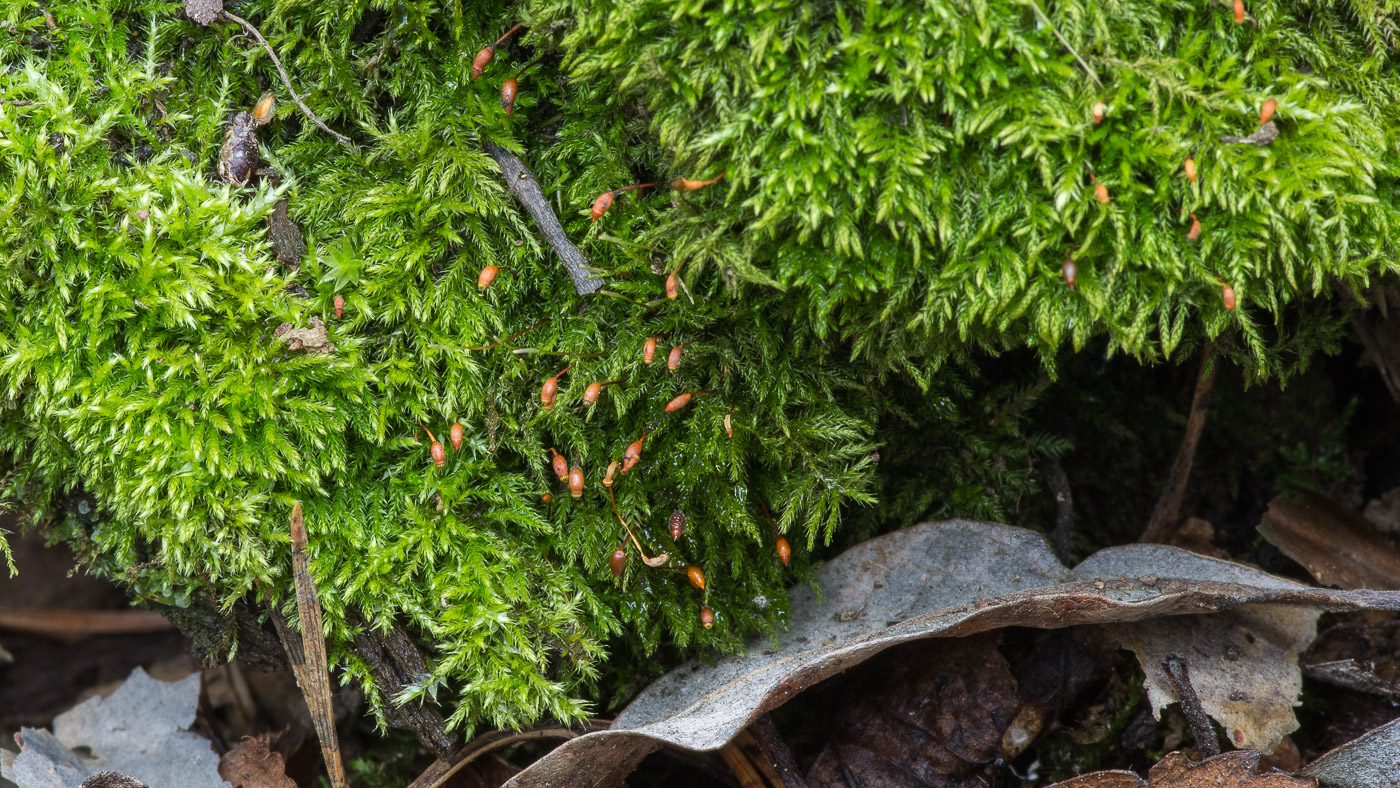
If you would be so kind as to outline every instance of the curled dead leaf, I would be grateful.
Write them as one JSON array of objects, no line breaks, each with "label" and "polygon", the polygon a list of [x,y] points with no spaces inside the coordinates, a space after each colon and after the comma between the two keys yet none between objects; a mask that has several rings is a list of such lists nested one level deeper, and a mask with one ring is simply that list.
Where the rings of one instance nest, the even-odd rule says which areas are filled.
[{"label": "curled dead leaf", "polygon": [[1170,753],[1150,769],[1145,781],[1132,772],[1115,770],[1090,773],[1054,784],[1051,788],[1315,788],[1315,779],[1298,777],[1275,771],[1261,774],[1257,768],[1260,756],[1259,752],[1240,750],[1221,754],[1196,763],[1179,752]]},{"label": "curled dead leaf", "polygon": [[573,738],[508,782],[512,786],[609,786],[620,782],[647,753],[664,744],[692,750],[718,750],[764,712],[776,708],[801,691],[896,644],[923,638],[965,636],[1010,626],[1056,629],[1076,625],[1130,622],[1175,615],[1213,613],[1256,603],[1323,610],[1400,609],[1400,593],[1310,588],[1249,567],[1161,545],[1139,544],[1102,550],[1071,570],[1059,563],[1043,536],[1028,530],[987,523],[952,521],[919,525],[863,543],[829,562],[816,576],[821,595],[807,586],[793,589],[788,631],[753,644],[747,652],[707,664],[697,661],[671,672],[644,690],[607,730]]}]

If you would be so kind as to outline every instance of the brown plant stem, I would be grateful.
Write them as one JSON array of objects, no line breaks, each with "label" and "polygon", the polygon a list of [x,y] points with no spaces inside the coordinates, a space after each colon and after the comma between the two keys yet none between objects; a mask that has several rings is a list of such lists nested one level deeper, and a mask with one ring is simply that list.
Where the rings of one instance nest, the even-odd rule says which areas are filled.
[{"label": "brown plant stem", "polygon": [[1197,446],[1203,431],[1209,411],[1210,399],[1218,367],[1213,362],[1213,350],[1207,343],[1202,350],[1200,370],[1194,391],[1184,437],[1170,471],[1167,482],[1146,527],[1137,541],[1147,543],[1159,543],[1164,541],[1178,521]]},{"label": "brown plant stem", "polygon": [[1170,654],[1162,661],[1162,666],[1176,694],[1179,705],[1191,728],[1203,758],[1211,757],[1220,754],[1219,743],[1214,729],[1190,680],[1188,667],[1185,659],[1175,654]]},{"label": "brown plant stem", "polygon": [[294,88],[288,75],[275,52],[253,24],[225,10],[222,13],[224,17],[238,24],[255,37],[269,55],[284,84],[294,101],[310,121],[319,128],[343,144],[352,147],[356,147],[349,138],[331,129],[314,114],[306,105]]},{"label": "brown plant stem", "polygon": [[1047,483],[1056,500],[1056,523],[1053,535],[1054,550],[1061,562],[1069,564],[1074,521],[1072,492],[1066,474],[1056,458],[1049,457],[1042,464]]},{"label": "brown plant stem", "polygon": [[340,751],[335,727],[320,605],[314,581],[309,570],[309,557],[306,552],[308,543],[301,506],[299,502],[293,508],[290,520],[294,580],[298,613],[302,632],[300,636],[292,631],[280,614],[273,610],[272,618],[284,645],[298,685],[307,704],[321,747],[332,788],[347,788],[348,783]]},{"label": "brown plant stem", "polygon": [[539,186],[537,180],[521,159],[514,154],[488,141],[484,146],[485,151],[497,162],[508,189],[523,205],[548,243],[562,260],[579,295],[591,295],[603,287],[603,280],[591,276],[587,269],[587,259],[569,239]]},{"label": "brown plant stem", "polygon": [[749,730],[752,734],[760,751],[768,760],[782,781],[784,788],[808,788],[796,765],[790,750],[768,714],[764,714],[750,726]]}]

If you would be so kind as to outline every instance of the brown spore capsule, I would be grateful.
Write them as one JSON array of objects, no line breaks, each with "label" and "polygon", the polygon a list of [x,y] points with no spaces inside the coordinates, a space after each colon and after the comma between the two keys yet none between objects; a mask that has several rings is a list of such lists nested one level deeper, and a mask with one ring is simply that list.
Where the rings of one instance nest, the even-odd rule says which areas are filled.
[{"label": "brown spore capsule", "polygon": [[451,425],[449,433],[450,442],[454,450],[460,450],[463,444],[464,434],[464,427],[459,423],[455,423]]},{"label": "brown spore capsule", "polygon": [[1096,198],[1101,205],[1106,205],[1110,200],[1110,196],[1107,187],[1101,183],[1095,183],[1095,194]]},{"label": "brown spore capsule", "polygon": [[479,291],[483,291],[491,285],[499,272],[499,267],[495,265],[487,265],[481,271],[478,278],[478,287]]},{"label": "brown spore capsule", "polygon": [[677,509],[671,515],[669,521],[669,528],[671,537],[674,541],[678,541],[682,536],[684,532],[687,520],[685,515],[681,510]]},{"label": "brown spore capsule", "polygon": [[1096,102],[1092,108],[1092,115],[1095,125],[1101,124],[1105,117],[1106,111],[1106,104],[1102,102]]},{"label": "brown spore capsule", "polygon": [[784,537],[778,536],[776,543],[776,552],[782,563],[785,567],[789,566],[791,558],[791,548],[789,542]]},{"label": "brown spore capsule", "polygon": [[338,320],[342,318],[344,309],[345,301],[344,295],[337,294],[333,300],[334,313],[337,319]]},{"label": "brown spore capsule", "polygon": [[567,479],[569,471],[567,461],[564,456],[558,453],[556,449],[550,448],[553,453],[552,466],[553,471],[560,481]]},{"label": "brown spore capsule", "polygon": [[678,369],[682,353],[684,348],[684,344],[675,346],[671,349],[668,355],[667,365],[669,370],[674,370]]},{"label": "brown spore capsule", "polygon": [[621,577],[625,568],[626,560],[626,553],[624,547],[620,547],[611,554],[609,565],[610,570],[614,577]]},{"label": "brown spore capsule", "polygon": [[1225,310],[1234,310],[1236,307],[1236,297],[1235,292],[1229,284],[1222,285],[1222,294]]},{"label": "brown spore capsule", "polygon": [[643,350],[643,359],[645,364],[649,365],[653,362],[658,339],[654,336],[650,336],[644,343]]},{"label": "brown spore capsule", "polygon": [[1199,237],[1201,233],[1201,225],[1199,220],[1193,212],[1190,216],[1192,220],[1192,222],[1186,238],[1190,241],[1196,241]]},{"label": "brown spore capsule", "polygon": [[628,474],[639,459],[643,444],[649,432],[643,434],[643,436],[629,445],[624,452],[624,461],[621,471],[624,475]]},{"label": "brown spore capsule", "polygon": [[1269,98],[1262,105],[1260,113],[1260,124],[1261,126],[1269,122],[1273,117],[1277,108],[1277,101],[1273,98]]},{"label": "brown spore capsule", "polygon": [[519,87],[518,79],[513,76],[503,82],[502,86],[500,104],[507,114],[512,114]]},{"label": "brown spore capsule", "polygon": [[575,466],[568,472],[568,480],[571,497],[578,498],[582,496],[584,485],[584,474],[580,467]]},{"label": "brown spore capsule", "polygon": [[1234,0],[1233,7],[1234,20],[1236,24],[1242,24],[1245,20],[1245,6],[1243,0]]},{"label": "brown spore capsule", "polygon": [[708,180],[694,180],[682,178],[676,178],[671,183],[672,188],[679,191],[692,190],[696,190],[712,184],[725,177],[726,173],[723,172],[718,175]]},{"label": "brown spore capsule", "polygon": [[482,75],[486,66],[488,66],[494,57],[494,46],[487,46],[478,52],[474,58],[471,68],[471,77],[472,81],[479,79]]},{"label": "brown spore capsule", "polygon": [[1070,289],[1075,289],[1077,280],[1077,265],[1072,258],[1066,258],[1062,265],[1062,276],[1065,283]]},{"label": "brown spore capsule", "polygon": [[1191,156],[1188,156],[1184,163],[1184,172],[1189,181],[1193,183],[1197,182],[1198,177],[1194,160]]},{"label": "brown spore capsule", "polygon": [[435,440],[431,445],[430,450],[432,458],[437,467],[441,468],[445,467],[446,459],[446,454],[445,449],[442,443]]},{"label": "brown spore capsule", "polygon": [[673,412],[685,407],[689,402],[693,396],[693,392],[686,392],[676,397],[665,405],[664,412],[669,413]]},{"label": "brown spore capsule", "polygon": [[583,395],[583,402],[587,405],[593,405],[601,393],[603,383],[599,382],[592,382],[587,386]]},{"label": "brown spore capsule", "polygon": [[591,217],[591,221],[595,222],[605,214],[611,207],[615,198],[615,193],[612,191],[606,191],[598,196],[593,203],[590,210]]},{"label": "brown spore capsule", "polygon": [[541,495],[541,502],[547,505],[552,504],[553,500],[553,495],[547,492]]},{"label": "brown spore capsule", "polygon": [[665,292],[667,298],[673,300],[678,297],[679,275],[677,270],[673,270],[668,276],[665,283]]},{"label": "brown spore capsule", "polygon": [[688,580],[692,585],[698,589],[703,590],[706,585],[706,580],[704,572],[699,568],[695,566],[686,566],[685,571]]},{"label": "brown spore capsule", "polygon": [[708,606],[702,606],[700,613],[700,619],[703,626],[707,630],[713,628],[715,617],[714,611]]}]

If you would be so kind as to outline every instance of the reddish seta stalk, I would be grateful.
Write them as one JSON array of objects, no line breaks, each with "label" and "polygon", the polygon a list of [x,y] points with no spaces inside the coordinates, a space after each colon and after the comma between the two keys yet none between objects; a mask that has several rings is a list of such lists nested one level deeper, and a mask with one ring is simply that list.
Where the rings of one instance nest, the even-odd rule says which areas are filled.
[{"label": "reddish seta stalk", "polygon": [[475,57],[471,69],[471,77],[472,81],[479,79],[482,75],[486,66],[490,64],[494,56],[495,49],[501,45],[507,38],[520,29],[523,25],[516,25],[504,34],[492,44],[479,51]]},{"label": "reddish seta stalk", "polygon": [[648,567],[657,568],[665,565],[669,559],[669,555],[665,553],[660,553],[653,558],[648,556],[630,527],[622,517],[616,503],[611,487],[608,487],[608,493],[615,515],[624,528],[638,550],[643,561]]},{"label": "reddish seta stalk", "polygon": [[732,439],[733,435],[732,419],[733,411],[733,407],[726,414],[723,420],[723,425],[727,438]]},{"label": "reddish seta stalk", "polygon": [[620,465],[618,461],[615,460],[610,463],[608,467],[602,483],[606,487],[611,488],[614,482],[614,476]]}]

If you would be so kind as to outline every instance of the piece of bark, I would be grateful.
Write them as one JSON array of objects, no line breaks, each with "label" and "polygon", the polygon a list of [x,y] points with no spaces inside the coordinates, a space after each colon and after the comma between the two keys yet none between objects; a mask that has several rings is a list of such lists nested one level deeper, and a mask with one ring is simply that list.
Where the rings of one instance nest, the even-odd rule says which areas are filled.
[{"label": "piece of bark", "polygon": [[360,619],[351,621],[363,630],[347,645],[368,667],[382,698],[385,721],[391,726],[413,732],[424,747],[440,758],[450,757],[457,742],[457,737],[449,732],[442,715],[425,701],[411,702],[400,706],[392,699],[407,685],[428,672],[426,663],[410,637],[399,627],[393,626],[385,630],[372,630]]},{"label": "piece of bark", "polygon": [[1297,499],[1280,496],[1272,500],[1257,529],[1262,536],[1286,555],[1306,568],[1320,584],[1352,589],[1360,588],[1390,590],[1400,589],[1400,549],[1393,540],[1381,534],[1361,516],[1338,505],[1324,496],[1308,493]]},{"label": "piece of bark", "polygon": [[1196,762],[1177,752],[1170,753],[1150,769],[1146,781],[1129,771],[1112,770],[1089,773],[1054,784],[1049,788],[1315,788],[1317,780],[1307,777],[1297,777],[1276,771],[1262,773],[1258,768],[1260,753],[1241,750],[1229,752]]},{"label": "piece of bark", "polygon": [[579,295],[590,295],[602,288],[602,279],[592,277],[587,268],[587,260],[568,237],[533,175],[521,159],[514,154],[490,142],[484,144],[485,151],[498,163],[508,189],[524,206],[533,219],[544,238],[560,257]]},{"label": "piece of bark", "polygon": [[301,504],[296,503],[291,516],[291,530],[293,573],[301,632],[299,638],[274,611],[273,617],[288,653],[295,677],[307,703],[321,746],[332,788],[344,788],[348,785],[335,727],[320,605],[314,581],[309,572],[309,557],[306,552],[308,544]]}]

